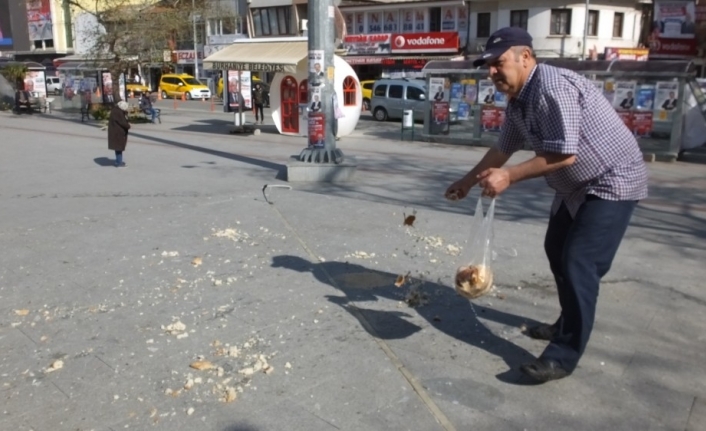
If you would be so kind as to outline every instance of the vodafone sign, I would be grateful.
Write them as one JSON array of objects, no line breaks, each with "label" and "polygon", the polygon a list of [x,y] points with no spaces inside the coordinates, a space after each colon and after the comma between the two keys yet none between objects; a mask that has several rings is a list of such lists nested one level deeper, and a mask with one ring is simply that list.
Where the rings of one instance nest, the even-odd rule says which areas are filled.
[{"label": "vodafone sign", "polygon": [[457,32],[434,32],[430,33],[418,33],[396,34],[392,34],[392,45],[391,47],[392,53],[426,53],[457,52],[459,47],[459,37]]}]

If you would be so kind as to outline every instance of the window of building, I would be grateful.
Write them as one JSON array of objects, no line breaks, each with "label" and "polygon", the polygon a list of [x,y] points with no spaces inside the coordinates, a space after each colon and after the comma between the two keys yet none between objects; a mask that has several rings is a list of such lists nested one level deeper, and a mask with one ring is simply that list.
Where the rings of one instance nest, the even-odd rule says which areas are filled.
[{"label": "window of building", "polygon": [[387,85],[378,85],[378,86],[374,88],[374,96],[376,96],[385,97],[387,89]]},{"label": "window of building", "polygon": [[550,31],[550,35],[569,35],[571,31],[571,9],[552,9],[551,12]]},{"label": "window of building", "polygon": [[528,24],[528,10],[513,10],[510,14],[510,26],[514,27],[518,27],[527,30]]},{"label": "window of building", "polygon": [[490,36],[491,13],[477,13],[477,38],[486,38]]},{"label": "window of building", "polygon": [[598,36],[599,11],[595,10],[589,10],[588,20],[587,35],[590,36]]},{"label": "window of building", "polygon": [[430,19],[429,24],[430,24],[429,29],[430,32],[437,32],[441,31],[441,19],[442,21],[441,8],[439,7],[433,7],[429,9],[429,15]]},{"label": "window of building", "polygon": [[348,75],[343,82],[343,86],[344,106],[355,106],[357,97],[357,84],[354,78]]},{"label": "window of building", "polygon": [[614,15],[613,30],[613,34],[611,35],[615,38],[622,38],[623,36],[623,28],[624,18],[625,14],[621,12],[616,12]]},{"label": "window of building", "polygon": [[289,35],[293,34],[291,27],[291,7],[287,6],[281,7],[257,8],[251,9],[255,36],[274,36]]},{"label": "window of building", "polygon": [[54,48],[54,46],[53,39],[47,39],[45,40],[37,40],[33,41],[34,47],[34,49],[49,49]]}]

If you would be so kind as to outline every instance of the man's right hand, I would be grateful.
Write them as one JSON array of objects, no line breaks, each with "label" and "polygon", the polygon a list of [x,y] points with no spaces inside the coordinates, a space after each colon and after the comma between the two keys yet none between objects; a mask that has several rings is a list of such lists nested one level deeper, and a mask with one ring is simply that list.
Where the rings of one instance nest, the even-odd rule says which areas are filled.
[{"label": "man's right hand", "polygon": [[474,184],[465,177],[453,183],[446,191],[445,195],[446,199],[453,201],[461,200],[467,196],[472,186]]}]

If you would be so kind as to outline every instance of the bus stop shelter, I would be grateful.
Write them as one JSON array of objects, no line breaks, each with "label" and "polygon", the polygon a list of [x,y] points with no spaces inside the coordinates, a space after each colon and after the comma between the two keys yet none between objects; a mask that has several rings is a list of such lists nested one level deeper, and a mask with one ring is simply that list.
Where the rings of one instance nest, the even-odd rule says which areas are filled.
[{"label": "bus stop shelter", "polygon": [[[538,59],[540,63],[568,69],[588,78],[608,100],[629,129],[634,133],[643,152],[653,154],[666,159],[675,159],[681,147],[685,112],[689,107],[687,101],[691,97],[704,101],[703,94],[695,80],[696,68],[693,62],[685,60],[663,61],[629,61],[621,60],[581,61],[569,59]],[[504,111],[508,101],[506,95],[496,92],[492,83],[488,78],[488,68],[474,68],[471,60],[458,61],[437,61],[428,63],[423,70],[427,85],[429,112],[425,117],[423,138],[430,141],[450,142],[477,145],[492,145],[497,139],[504,117]],[[434,101],[440,85],[448,96],[444,100]]]}]

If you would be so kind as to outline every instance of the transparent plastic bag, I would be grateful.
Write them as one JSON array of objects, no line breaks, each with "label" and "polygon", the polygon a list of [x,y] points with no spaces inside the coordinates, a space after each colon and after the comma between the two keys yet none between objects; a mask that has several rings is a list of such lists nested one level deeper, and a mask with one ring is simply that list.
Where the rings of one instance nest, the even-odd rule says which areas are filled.
[{"label": "transparent plastic bag", "polygon": [[472,225],[471,238],[467,247],[468,252],[465,256],[469,259],[467,264],[458,268],[455,279],[455,286],[458,294],[469,299],[475,299],[488,293],[493,287],[493,274],[491,264],[493,257],[493,223],[495,203],[495,199],[492,200],[486,214],[483,215],[482,197],[479,197]]}]

